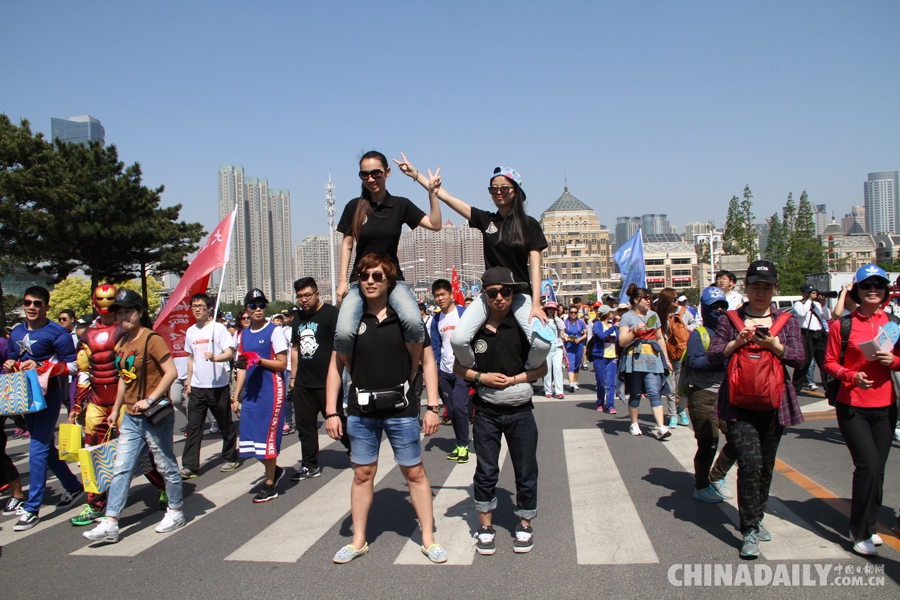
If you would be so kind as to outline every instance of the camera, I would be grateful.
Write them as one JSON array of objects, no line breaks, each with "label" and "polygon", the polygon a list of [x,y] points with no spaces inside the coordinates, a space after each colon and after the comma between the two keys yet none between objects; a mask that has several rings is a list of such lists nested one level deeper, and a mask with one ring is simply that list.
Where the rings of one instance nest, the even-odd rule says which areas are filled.
[{"label": "camera", "polygon": [[824,292],[818,292],[821,297],[834,299],[838,298],[839,294],[837,291],[826,291]]}]

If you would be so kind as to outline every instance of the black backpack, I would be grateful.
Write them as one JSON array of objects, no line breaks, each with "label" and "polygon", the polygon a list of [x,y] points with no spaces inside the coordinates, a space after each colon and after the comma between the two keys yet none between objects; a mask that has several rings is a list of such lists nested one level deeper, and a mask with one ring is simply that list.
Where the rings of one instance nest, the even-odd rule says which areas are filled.
[{"label": "black backpack", "polygon": [[[848,344],[852,326],[852,315],[848,314],[840,317],[840,335],[841,343],[839,359],[839,364],[843,365],[846,349]],[[840,380],[835,378],[830,375],[826,375],[825,394],[829,405],[836,406],[836,400],[842,384]],[[900,325],[900,318],[890,312],[888,315],[891,321]]]}]

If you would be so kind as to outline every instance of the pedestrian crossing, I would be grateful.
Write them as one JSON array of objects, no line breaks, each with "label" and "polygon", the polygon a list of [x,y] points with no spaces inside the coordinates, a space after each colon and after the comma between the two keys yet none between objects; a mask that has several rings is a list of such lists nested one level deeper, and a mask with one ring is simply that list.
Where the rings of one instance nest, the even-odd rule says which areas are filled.
[{"label": "pedestrian crossing", "polygon": [[[629,492],[611,447],[610,431],[595,426],[561,430],[564,479],[567,484],[571,525],[577,565],[660,564],[660,537],[650,535],[645,525],[652,503],[637,504]],[[349,519],[352,469],[326,470],[325,476],[304,483],[304,491],[311,492],[265,527],[237,540],[223,555],[223,561],[255,563],[295,563],[307,556],[311,548],[325,539],[335,549],[347,541],[335,528]],[[118,544],[85,544],[70,553],[77,557],[137,557],[155,547],[171,543],[197,523],[233,503],[249,503],[254,488],[262,483],[263,471],[257,461],[247,460],[240,469],[227,475],[190,480],[197,488],[185,498],[186,526],[163,536],[154,530],[162,515],[154,509],[125,520]],[[478,458],[474,455],[469,463],[429,469],[433,493],[436,538],[447,550],[450,565],[472,565],[476,554],[471,538],[479,523],[473,500],[472,481]],[[762,555],[769,560],[835,560],[853,556],[839,543],[824,538],[781,500],[771,497],[764,522],[776,541],[761,545]],[[685,473],[692,474],[696,444],[691,429],[680,428],[665,442],[647,444],[648,438],[626,439],[646,455],[648,468],[668,453]],[[10,546],[35,534],[78,536],[84,530],[67,524],[74,511],[55,511],[53,506],[44,506],[38,526],[23,532],[12,532],[13,518],[0,523],[0,547]],[[421,532],[417,527],[390,558],[394,565],[431,565],[420,551]],[[201,446],[201,471],[217,468],[222,439],[212,436]],[[381,459],[375,481],[376,491],[397,468],[387,440],[380,446]],[[295,465],[301,458],[300,443],[286,437],[278,463],[283,466]],[[715,505],[691,504],[692,510],[721,510],[729,522],[738,523],[736,499]],[[511,469],[505,441],[500,454],[501,476]],[[436,449],[425,453],[426,467],[444,454]],[[318,441],[323,451],[337,443],[321,434]],[[728,474],[728,488],[736,490],[736,467]],[[135,478],[131,488],[148,485],[144,478]],[[27,456],[16,461],[27,468]],[[397,476],[387,483],[397,488]],[[50,481],[49,488],[58,488],[58,482]],[[291,493],[283,498],[293,502]],[[400,489],[407,492],[401,478]],[[687,488],[678,495],[691,493]]]}]

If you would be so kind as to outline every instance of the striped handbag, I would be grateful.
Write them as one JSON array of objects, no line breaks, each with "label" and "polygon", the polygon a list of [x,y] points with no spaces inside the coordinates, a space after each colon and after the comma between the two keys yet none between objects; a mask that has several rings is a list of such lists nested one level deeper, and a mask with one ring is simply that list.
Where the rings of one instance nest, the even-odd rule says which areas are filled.
[{"label": "striped handbag", "polygon": [[0,374],[0,416],[6,416],[37,412],[46,408],[46,402],[36,372],[32,370]]},{"label": "striped handbag", "polygon": [[[82,473],[82,479],[84,490],[91,493],[102,493],[108,490],[111,484],[117,448],[118,440],[114,439],[93,447],[80,449],[78,454]],[[146,445],[132,473],[132,477],[143,475],[151,471],[153,466],[149,450]]]}]

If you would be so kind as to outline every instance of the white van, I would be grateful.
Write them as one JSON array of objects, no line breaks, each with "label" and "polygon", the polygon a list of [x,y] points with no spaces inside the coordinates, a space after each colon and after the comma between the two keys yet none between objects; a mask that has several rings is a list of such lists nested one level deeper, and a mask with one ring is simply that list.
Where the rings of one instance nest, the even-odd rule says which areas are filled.
[{"label": "white van", "polygon": [[797,295],[795,296],[773,296],[772,302],[778,309],[785,310],[791,310],[794,302],[802,300],[802,296]]}]

